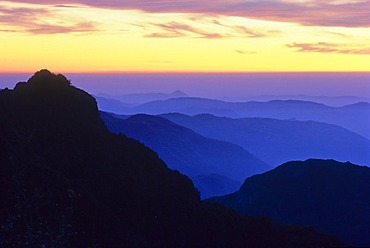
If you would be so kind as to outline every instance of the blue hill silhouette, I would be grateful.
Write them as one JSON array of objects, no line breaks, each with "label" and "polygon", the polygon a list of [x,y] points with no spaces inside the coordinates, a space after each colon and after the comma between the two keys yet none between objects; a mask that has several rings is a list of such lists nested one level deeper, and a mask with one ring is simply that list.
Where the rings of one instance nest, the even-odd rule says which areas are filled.
[{"label": "blue hill silhouette", "polygon": [[293,118],[297,120],[306,121],[315,121],[338,125],[357,133],[365,137],[370,138],[370,103],[364,102],[341,107],[332,107],[313,102],[296,100],[274,100],[266,102],[258,102],[254,101],[248,102],[228,102],[217,100],[203,98],[189,97],[182,97],[164,100],[153,101],[137,106],[111,110],[107,109],[107,111],[114,112],[121,114],[133,114],[142,113],[155,115],[175,112],[188,115],[209,114],[221,117],[239,118],[248,117],[270,118],[284,120]]},{"label": "blue hill silhouette", "polygon": [[[102,113],[101,116],[107,126],[112,132],[125,134],[129,137],[140,141],[158,153],[159,155],[171,169],[175,169],[188,176],[192,179],[201,194],[202,198],[206,198],[217,195],[222,195],[236,191],[241,186],[242,182],[245,178],[255,174],[267,171],[272,168],[257,158],[241,147],[230,143],[206,138],[187,128],[178,125],[164,118],[158,116],[142,115],[135,115],[124,120],[115,118],[111,115],[107,113]],[[212,186],[204,184],[208,176],[208,184],[214,182]],[[235,181],[230,184],[226,182]],[[217,174],[217,176],[211,174]]]},{"label": "blue hill silhouette", "polygon": [[229,195],[208,199],[212,202],[219,202],[244,214],[256,216],[265,216],[288,223],[311,226],[327,233],[340,237],[344,242],[354,245],[370,245],[369,225],[370,221],[370,168],[349,163],[340,163],[333,160],[312,160],[288,162],[266,173],[247,178],[239,191]]},{"label": "blue hill silhouette", "polygon": [[189,128],[202,135],[209,138],[230,142],[241,146],[262,160],[272,165],[276,166],[287,161],[294,160],[304,160],[310,158],[314,158],[333,159],[345,162],[350,161],[357,164],[364,165],[370,165],[370,140],[347,130],[339,126],[310,121],[282,120],[263,118],[245,118],[235,119],[218,117],[210,115],[205,115],[189,116],[178,114],[166,114],[161,116],[185,127]]}]

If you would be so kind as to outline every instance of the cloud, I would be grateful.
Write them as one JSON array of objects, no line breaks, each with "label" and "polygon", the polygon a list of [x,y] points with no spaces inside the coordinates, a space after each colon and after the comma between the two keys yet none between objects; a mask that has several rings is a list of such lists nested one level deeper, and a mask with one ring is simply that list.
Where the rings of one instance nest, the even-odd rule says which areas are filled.
[{"label": "cloud", "polygon": [[146,37],[155,38],[173,38],[187,36],[189,35],[192,36],[199,38],[213,39],[217,39],[226,37],[226,35],[218,33],[210,32],[204,30],[199,28],[196,28],[190,25],[176,22],[171,22],[167,23],[158,23],[160,24],[152,23],[151,25],[163,31],[161,32],[155,32],[148,35],[146,35]]},{"label": "cloud", "polygon": [[17,7],[9,8],[0,6],[0,23],[8,27],[13,27],[5,30],[11,32],[15,32],[19,31],[26,32],[32,34],[50,34],[69,33],[73,33],[92,32],[97,31],[97,24],[93,22],[88,21],[74,22],[76,21],[70,22],[70,21],[55,19],[61,24],[51,23],[46,21],[47,17],[51,17],[55,18],[54,13],[50,9],[44,8],[33,8]]},{"label": "cloud", "polygon": [[[201,18],[197,17],[194,18],[190,17],[184,22],[172,21],[170,22],[160,23],[132,24],[137,27],[141,27],[145,32],[151,32],[144,37],[151,38],[171,38],[184,37],[195,38],[212,39],[235,38],[260,38],[268,36],[276,35],[275,31],[264,31],[254,28],[249,28],[245,26],[239,25],[227,25],[220,22],[220,21],[213,18],[205,17]],[[212,31],[217,29],[217,32]]]},{"label": "cloud", "polygon": [[248,37],[253,38],[258,38],[267,36],[267,35],[260,32],[256,32],[256,31],[249,28],[247,28],[243,26],[234,26],[234,29],[238,32],[244,34]]},{"label": "cloud", "polygon": [[12,33],[17,32],[16,30],[8,29],[0,29],[0,32]]},{"label": "cloud", "polygon": [[329,34],[342,37],[347,38],[350,36],[342,33],[336,32],[332,32],[326,31],[327,34]]},{"label": "cloud", "polygon": [[[236,16],[266,20],[290,22],[299,23],[305,25],[330,26],[353,27],[370,27],[370,0],[356,1],[334,1],[312,0],[302,1],[280,0],[230,0],[226,1],[216,0],[138,0],[125,0],[127,1],[115,0],[106,1],[100,0],[71,0],[67,1],[55,0],[40,0],[37,4],[83,4],[102,8],[125,9],[135,9],[145,11],[151,13],[190,13],[220,15]],[[34,3],[32,0],[19,0],[13,2],[19,2]]]},{"label": "cloud", "polygon": [[46,24],[34,24],[30,27],[26,31],[33,34],[50,34],[71,33],[92,32],[96,31],[96,25],[90,22],[80,22],[82,23],[77,23],[73,25],[69,26],[62,26]]},{"label": "cloud", "polygon": [[150,33],[152,34],[145,35],[145,37],[150,38],[172,38],[183,37],[184,35],[180,33]]},{"label": "cloud", "polygon": [[319,42],[317,43],[296,43],[288,44],[287,47],[292,48],[296,48],[300,52],[308,52],[329,53],[350,54],[356,54],[369,55],[370,53],[370,47],[362,48],[356,48],[352,47],[344,46],[340,44],[336,44],[323,42]]},{"label": "cloud", "polygon": [[241,50],[235,50],[235,52],[243,55],[248,54],[255,54],[258,52],[253,52]]},{"label": "cloud", "polygon": [[78,6],[72,5],[56,4],[58,5],[54,5],[53,7],[58,8],[80,8]]}]

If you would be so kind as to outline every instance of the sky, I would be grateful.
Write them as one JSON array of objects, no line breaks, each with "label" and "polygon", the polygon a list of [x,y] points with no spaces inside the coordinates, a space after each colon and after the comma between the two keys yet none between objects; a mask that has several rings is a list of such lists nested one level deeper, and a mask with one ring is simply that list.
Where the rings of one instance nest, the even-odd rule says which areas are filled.
[{"label": "sky", "polygon": [[370,1],[358,0],[227,0],[125,0],[69,0],[65,1],[53,0],[32,1],[28,0],[15,0],[13,1],[0,1],[0,73],[34,72],[43,68],[60,73],[74,73],[78,72],[95,73],[128,72],[247,72],[319,72],[323,71],[338,72],[344,71],[357,72],[370,72]]},{"label": "sky", "polygon": [[[370,73],[350,73],[346,72],[322,73],[314,73],[310,72],[304,73],[216,73],[185,73],[103,73],[99,74],[95,73],[69,73],[63,74],[69,79],[73,85],[86,91],[91,94],[98,95],[103,93],[112,96],[116,96],[135,93],[169,93],[180,90],[189,96],[201,97],[232,101],[245,101],[252,97],[266,95],[279,96],[290,95],[327,96],[332,97],[353,96],[363,98],[354,101],[365,101],[370,102]],[[17,82],[22,82],[27,81],[34,73],[0,74],[0,89],[5,87],[13,88]]]}]

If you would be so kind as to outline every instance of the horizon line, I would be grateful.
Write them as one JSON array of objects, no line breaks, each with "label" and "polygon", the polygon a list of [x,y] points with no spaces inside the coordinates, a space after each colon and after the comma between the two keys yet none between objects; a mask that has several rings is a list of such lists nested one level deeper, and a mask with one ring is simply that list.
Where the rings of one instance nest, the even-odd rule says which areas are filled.
[{"label": "horizon line", "polygon": [[[47,69],[53,73],[60,74],[119,74],[172,74],[176,75],[185,74],[312,74],[332,74],[336,73],[341,74],[370,74],[370,71],[68,71],[58,72],[53,70]],[[34,71],[0,71],[0,74],[33,74],[38,71],[45,69],[45,68]]]}]

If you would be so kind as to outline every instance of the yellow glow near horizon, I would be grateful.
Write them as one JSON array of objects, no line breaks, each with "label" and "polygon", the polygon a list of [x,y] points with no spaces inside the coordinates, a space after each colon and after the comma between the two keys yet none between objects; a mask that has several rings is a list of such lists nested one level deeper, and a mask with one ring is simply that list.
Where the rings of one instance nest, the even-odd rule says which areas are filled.
[{"label": "yellow glow near horizon", "polygon": [[0,1],[0,7],[12,9],[27,8],[35,11],[35,15],[29,14],[26,19],[14,20],[7,22],[0,19],[0,36],[1,72],[30,72],[45,68],[61,72],[239,72],[298,71],[370,71],[370,50],[369,46],[370,28],[357,28],[305,26],[294,23],[259,20],[233,16],[168,13],[156,14],[133,10],[119,10],[96,8],[80,5],[72,7],[58,7],[50,5],[18,4]]}]

